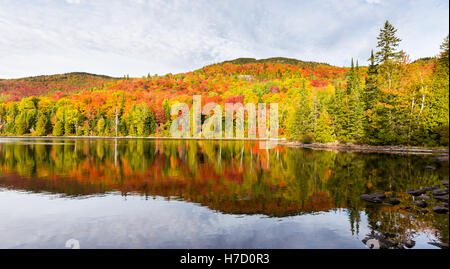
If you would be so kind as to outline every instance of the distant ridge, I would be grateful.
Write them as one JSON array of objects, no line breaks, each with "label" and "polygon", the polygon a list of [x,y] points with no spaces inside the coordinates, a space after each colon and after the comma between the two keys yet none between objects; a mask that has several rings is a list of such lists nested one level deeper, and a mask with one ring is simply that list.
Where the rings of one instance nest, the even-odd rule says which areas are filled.
[{"label": "distant ridge", "polygon": [[104,75],[99,75],[82,72],[74,72],[70,73],[49,75],[43,75],[13,79],[0,79],[0,96],[14,98],[11,100],[18,100],[21,98],[31,96],[38,96],[57,92],[68,93],[72,93],[91,89],[100,88],[109,83],[119,80],[119,78],[115,78]]},{"label": "distant ridge", "polygon": [[305,67],[329,66],[333,66],[331,64],[311,61],[304,61],[292,58],[278,57],[272,57],[270,58],[263,59],[247,58],[239,58],[218,63],[217,62],[218,65],[230,63],[235,64],[239,64],[260,63],[272,63],[283,64],[300,66]]},{"label": "distant ridge", "polygon": [[55,80],[68,79],[74,77],[94,77],[108,79],[121,79],[119,78],[113,77],[105,75],[94,74],[85,72],[71,72],[67,73],[57,74],[45,75],[41,75],[25,77],[18,78],[4,79],[0,78],[0,82],[2,80],[13,80],[18,81],[22,80],[27,81],[42,81]]}]

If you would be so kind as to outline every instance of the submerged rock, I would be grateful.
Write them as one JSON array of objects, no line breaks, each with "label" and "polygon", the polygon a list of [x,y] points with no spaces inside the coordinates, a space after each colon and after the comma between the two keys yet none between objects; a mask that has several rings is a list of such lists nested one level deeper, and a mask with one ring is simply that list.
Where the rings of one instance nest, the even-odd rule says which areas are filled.
[{"label": "submerged rock", "polygon": [[420,195],[418,198],[425,200],[429,200],[431,198],[429,196],[425,195]]},{"label": "submerged rock", "polygon": [[426,166],[425,169],[430,170],[436,170],[436,167],[432,166]]},{"label": "submerged rock", "polygon": [[416,204],[414,205],[418,206],[422,208],[425,208],[427,205],[428,204],[424,201],[420,200],[416,201],[414,201],[413,204]]},{"label": "submerged rock", "polygon": [[419,211],[424,214],[428,213],[428,210],[424,209],[423,209],[419,210]]},{"label": "submerged rock", "polygon": [[448,188],[449,186],[449,181],[445,181],[441,182],[441,184]]}]

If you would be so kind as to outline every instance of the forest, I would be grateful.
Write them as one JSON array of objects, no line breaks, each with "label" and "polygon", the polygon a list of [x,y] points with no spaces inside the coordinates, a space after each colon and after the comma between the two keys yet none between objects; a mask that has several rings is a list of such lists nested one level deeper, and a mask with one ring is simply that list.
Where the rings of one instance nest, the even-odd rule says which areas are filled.
[{"label": "forest", "polygon": [[387,20],[379,32],[377,47],[368,56],[369,66],[362,66],[352,60],[351,67],[337,67],[323,63],[307,62],[285,58],[272,58],[260,60],[245,58],[210,65],[194,71],[180,74],[150,75],[140,78],[131,78],[127,75],[120,78],[78,73],[17,79],[0,80],[0,136],[152,136],[161,137],[168,136],[171,122],[170,109],[171,105],[178,102],[192,104],[193,95],[202,95],[202,103],[215,102],[222,105],[229,102],[258,103],[279,103],[279,136],[306,143],[324,143],[333,142],[384,145],[412,145],[433,147],[447,146],[449,142],[449,51],[448,36],[444,39],[436,56],[412,61],[406,52],[400,49],[400,39],[395,28]]}]

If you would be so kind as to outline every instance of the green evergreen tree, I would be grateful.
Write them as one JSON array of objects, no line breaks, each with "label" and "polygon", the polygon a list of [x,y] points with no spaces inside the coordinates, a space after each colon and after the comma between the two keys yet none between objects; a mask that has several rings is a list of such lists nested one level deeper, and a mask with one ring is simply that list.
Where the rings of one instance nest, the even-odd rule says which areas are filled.
[{"label": "green evergreen tree", "polygon": [[400,52],[396,51],[396,49],[401,39],[395,36],[397,30],[386,20],[384,28],[380,30],[379,36],[377,37],[378,41],[377,47],[381,48],[376,54],[376,59],[378,63],[383,63],[389,60],[395,60],[400,58],[401,56]]},{"label": "green evergreen tree", "polygon": [[304,84],[299,92],[299,101],[293,114],[288,125],[288,129],[290,133],[291,138],[299,140],[309,140],[312,135],[314,131],[314,113],[313,103],[307,95],[307,90]]},{"label": "green evergreen tree", "polygon": [[372,49],[371,54],[369,59],[370,63],[368,68],[367,75],[365,81],[365,87],[363,91],[362,100],[364,108],[364,120],[363,124],[364,128],[364,138],[365,142],[371,143],[375,143],[376,132],[376,128],[372,125],[374,124],[372,118],[375,112],[375,107],[379,100],[380,95],[380,91],[377,86],[377,67],[375,63],[375,59],[374,54]]}]

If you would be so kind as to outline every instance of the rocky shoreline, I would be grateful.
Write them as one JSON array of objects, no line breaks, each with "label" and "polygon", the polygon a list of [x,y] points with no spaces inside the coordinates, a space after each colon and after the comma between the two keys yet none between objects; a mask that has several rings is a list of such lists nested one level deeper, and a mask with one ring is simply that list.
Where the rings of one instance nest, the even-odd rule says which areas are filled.
[{"label": "rocky shoreline", "polygon": [[[407,194],[413,197],[413,201],[402,202],[391,193],[383,193],[381,192],[369,194],[364,194],[360,195],[360,199],[370,204],[390,205],[391,206],[400,205],[402,210],[409,211],[408,215],[414,215],[413,211],[422,214],[449,214],[449,182],[446,180],[437,185],[423,188],[416,190],[406,190]],[[414,247],[415,243],[413,239],[402,240],[398,239],[400,236],[396,234],[387,232],[380,232],[378,233],[373,233],[364,238],[362,242],[370,248],[391,249],[401,249]],[[429,244],[445,249],[449,247],[448,243],[440,242],[429,242]]]},{"label": "rocky shoreline", "polygon": [[347,143],[346,144],[340,143],[315,143],[307,144],[295,141],[282,141],[277,144],[285,146],[303,148],[321,150],[325,150],[342,152],[350,152],[373,153],[378,153],[401,154],[432,154],[439,155],[442,161],[448,161],[449,152],[449,148],[428,148],[422,147],[400,146],[402,145],[397,146],[393,145],[383,146],[367,145]]}]

